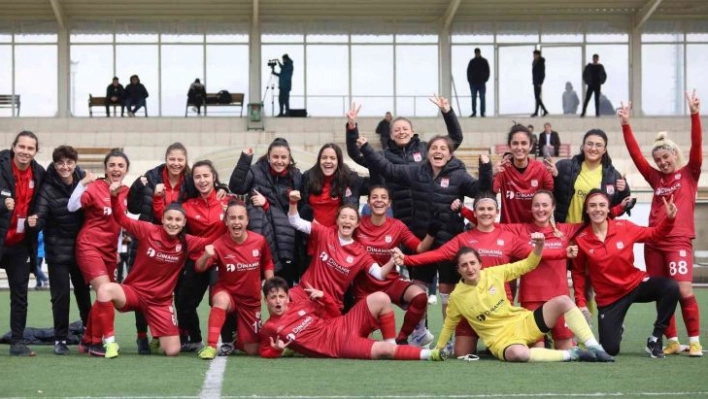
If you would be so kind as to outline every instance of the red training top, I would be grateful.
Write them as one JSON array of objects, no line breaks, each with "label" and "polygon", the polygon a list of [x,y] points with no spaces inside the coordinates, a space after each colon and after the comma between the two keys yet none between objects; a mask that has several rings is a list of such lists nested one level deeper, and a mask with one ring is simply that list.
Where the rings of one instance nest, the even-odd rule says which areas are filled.
[{"label": "red training top", "polygon": [[[112,216],[110,185],[104,178],[89,184],[80,199],[85,218],[84,223],[77,238],[76,249],[77,257],[81,257],[83,253],[88,252],[98,253],[107,264],[117,264],[118,242],[121,227]],[[118,201],[125,207],[128,190],[124,189],[118,195]]]},{"label": "red training top", "polygon": [[552,175],[546,169],[542,162],[530,159],[529,163],[522,174],[513,164],[504,168],[503,172],[498,173],[494,178],[493,183],[493,191],[496,193],[501,193],[501,223],[523,223],[532,222],[531,207],[532,196],[539,190],[544,189],[552,192],[554,187],[554,181]]},{"label": "red training top", "polygon": [[[180,202],[180,194],[181,186],[184,181],[184,175],[181,175],[177,184],[173,187],[170,185],[169,176],[166,166],[162,172],[162,178],[165,189],[164,192],[164,197],[159,197],[155,196],[153,200],[153,214],[155,215],[159,214],[161,219],[162,214],[164,211],[165,207],[173,202]],[[161,202],[163,204],[157,204]]]},{"label": "red training top", "polygon": [[[210,242],[214,242],[222,235],[226,233],[226,226],[223,220],[224,216],[224,212],[228,204],[229,198],[228,196],[221,200],[216,199],[216,191],[212,189],[212,192],[205,198],[200,197],[188,199],[182,205],[186,212],[187,224],[190,234],[208,239]],[[203,250],[189,254],[189,259],[195,261],[203,254]]]},{"label": "red training top", "polygon": [[14,161],[10,161],[13,175],[15,182],[15,206],[11,214],[10,222],[10,226],[7,232],[5,240],[5,246],[12,246],[21,242],[25,237],[26,233],[24,223],[20,228],[20,232],[18,232],[18,223],[19,219],[26,220],[30,210],[30,205],[35,189],[31,164],[26,170],[22,171],[16,166]]}]

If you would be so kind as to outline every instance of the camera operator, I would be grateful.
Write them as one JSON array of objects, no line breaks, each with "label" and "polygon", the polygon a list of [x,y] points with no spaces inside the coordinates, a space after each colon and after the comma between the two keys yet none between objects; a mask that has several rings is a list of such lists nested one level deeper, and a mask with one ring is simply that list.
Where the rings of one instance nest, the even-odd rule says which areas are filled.
[{"label": "camera operator", "polygon": [[268,63],[272,70],[272,74],[279,77],[279,112],[278,117],[283,117],[288,115],[290,108],[289,102],[292,83],[293,67],[293,62],[287,54],[282,55],[282,62],[279,60],[275,60],[280,68],[279,72],[275,72],[275,66],[273,62]]}]

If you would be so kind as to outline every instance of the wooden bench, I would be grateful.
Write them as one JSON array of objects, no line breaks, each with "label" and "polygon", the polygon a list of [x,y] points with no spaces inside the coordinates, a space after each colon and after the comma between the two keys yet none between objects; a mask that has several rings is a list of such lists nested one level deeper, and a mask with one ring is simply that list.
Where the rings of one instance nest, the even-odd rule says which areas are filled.
[{"label": "wooden bench", "polygon": [[[81,168],[88,172],[91,172],[99,174],[103,174],[105,168],[103,164],[106,155],[114,149],[113,147],[75,147],[78,155],[78,163]],[[122,152],[123,148],[116,148]]]},{"label": "wooden bench", "polygon": [[[105,107],[106,97],[101,97],[93,96],[89,94],[88,104],[90,117],[93,117],[92,107]],[[108,104],[113,107],[113,115],[117,116],[116,109],[119,105],[121,108],[121,117],[123,117],[125,105],[121,104]],[[145,117],[148,117],[147,104],[143,107]]]},{"label": "wooden bench", "polygon": [[[243,111],[245,93],[231,93],[231,103],[221,103],[212,101],[212,99],[218,98],[218,93],[206,93],[205,101],[202,105],[204,109],[204,116],[207,116],[207,111],[209,107],[240,107],[240,117],[242,117]],[[197,104],[191,104],[187,99],[185,110],[185,117],[188,117],[189,106],[197,106]]]},{"label": "wooden bench", "polygon": [[20,99],[20,95],[14,95],[0,94],[0,108],[9,108],[13,109],[13,116],[18,116],[19,118],[20,112],[20,106],[21,104]]}]

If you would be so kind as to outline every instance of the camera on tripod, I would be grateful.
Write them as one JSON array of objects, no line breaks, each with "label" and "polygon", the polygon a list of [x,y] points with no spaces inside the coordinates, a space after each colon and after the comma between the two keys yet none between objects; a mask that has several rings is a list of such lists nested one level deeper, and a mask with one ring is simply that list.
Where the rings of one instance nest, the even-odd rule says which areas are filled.
[{"label": "camera on tripod", "polygon": [[274,68],[279,62],[279,60],[277,59],[269,59],[267,62],[267,66],[271,68]]}]

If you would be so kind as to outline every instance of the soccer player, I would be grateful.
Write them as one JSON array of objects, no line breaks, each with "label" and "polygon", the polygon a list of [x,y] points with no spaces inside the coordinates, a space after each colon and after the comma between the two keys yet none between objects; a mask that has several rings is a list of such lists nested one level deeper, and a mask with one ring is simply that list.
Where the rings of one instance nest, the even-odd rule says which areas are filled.
[{"label": "soccer player", "polygon": [[[700,101],[694,90],[690,96],[686,92],[686,97],[691,115],[691,144],[688,163],[684,161],[683,155],[677,145],[666,137],[666,133],[659,133],[652,149],[652,155],[658,170],[651,167],[644,157],[629,125],[629,114],[632,106],[622,106],[618,113],[622,126],[625,141],[630,155],[639,171],[654,191],[649,220],[649,226],[657,226],[664,213],[663,200],[672,197],[681,211],[681,220],[675,223],[675,228],[659,242],[648,243],[645,247],[645,257],[647,272],[652,276],[666,276],[678,281],[682,314],[689,337],[689,356],[698,357],[703,355],[702,347],[699,341],[700,331],[700,311],[692,288],[694,258],[692,242],[696,235],[694,223],[695,201],[702,163],[702,132],[700,116]],[[667,346],[664,351],[667,355],[681,352],[683,348],[679,343],[674,316],[665,332],[668,339]]]},{"label": "soccer player", "polygon": [[[290,355],[294,352],[310,357],[330,358],[365,359],[424,360],[441,361],[447,356],[443,350],[429,350],[411,346],[395,344],[395,319],[390,300],[386,294],[379,292],[369,295],[366,300],[360,301],[345,315],[341,317],[338,303],[328,294],[305,283],[306,300],[294,303],[289,301],[287,282],[281,278],[276,277],[264,282],[263,291],[270,317],[264,324],[261,333],[260,356],[267,358],[273,358]],[[367,337],[377,329],[381,330],[384,341],[376,341]]]},{"label": "soccer player", "polygon": [[367,273],[379,281],[384,281],[389,273],[394,267],[393,258],[382,266],[373,260],[364,247],[353,239],[354,233],[360,222],[358,210],[351,205],[343,205],[336,214],[336,226],[328,227],[301,219],[298,213],[297,205],[301,198],[300,192],[294,190],[289,193],[289,222],[296,229],[310,236],[308,241],[314,244],[314,255],[307,270],[301,279],[300,285],[289,291],[290,297],[294,302],[307,300],[308,295],[303,289],[304,285],[320,287],[325,292],[330,295],[341,310],[343,306],[344,293],[359,273]]},{"label": "soccer player", "polygon": [[[76,246],[76,259],[85,281],[89,283],[96,293],[103,284],[115,282],[115,274],[119,257],[118,252],[118,244],[121,228],[112,216],[111,195],[109,187],[114,183],[122,183],[130,164],[128,157],[121,151],[114,149],[104,158],[105,178],[99,179],[92,173],[87,173],[74,190],[66,207],[71,213],[83,208],[85,220],[77,239]],[[94,330],[95,318],[92,314],[99,304],[97,300],[92,307],[79,351],[95,356],[103,357],[105,353],[100,334]],[[118,201],[122,203],[126,202],[127,190],[123,190],[118,195]]]},{"label": "soccer player", "polygon": [[[447,315],[436,348],[443,348],[447,343],[456,326],[464,318],[482,339],[496,358],[503,361],[518,362],[547,362],[576,360],[589,361],[612,362],[613,358],[607,354],[595,338],[583,315],[568,296],[559,296],[550,300],[534,311],[524,309],[512,306],[502,288],[504,283],[534,269],[540,261],[545,239],[543,233],[535,232],[531,237],[534,247],[532,253],[524,260],[509,264],[483,269],[480,257],[474,249],[467,247],[461,248],[457,255],[458,270],[462,278],[451,295]],[[565,316],[565,322],[587,349],[587,352],[577,348],[566,350],[554,350],[542,348],[528,348],[554,327],[561,315]]]},{"label": "soccer player", "polygon": [[[385,264],[391,257],[391,250],[398,247],[402,244],[412,251],[417,252],[423,252],[428,250],[432,244],[435,236],[440,228],[440,223],[436,220],[431,223],[423,241],[419,240],[401,221],[386,216],[391,204],[388,188],[382,186],[374,186],[369,189],[368,203],[372,212],[370,216],[363,216],[354,236],[355,240],[364,246],[373,259],[380,264]],[[427,307],[427,296],[425,290],[419,286],[409,281],[403,280],[398,272],[394,268],[384,281],[377,280],[370,275],[362,273],[358,275],[354,281],[353,291],[356,302],[365,299],[369,294],[379,291],[386,293],[389,297],[391,302],[406,310],[402,327],[396,339],[399,344],[408,343],[409,335],[413,344],[417,346],[424,346],[430,344],[434,338],[425,326],[424,318]]]},{"label": "soccer player", "polygon": [[204,253],[195,264],[196,272],[202,272],[214,265],[218,266],[219,277],[213,288],[212,305],[208,321],[208,330],[207,345],[198,353],[201,359],[213,359],[217,353],[216,345],[227,315],[234,312],[237,316],[236,334],[237,338],[237,348],[251,355],[257,355],[259,343],[258,335],[261,324],[261,296],[260,291],[262,276],[267,280],[274,276],[274,267],[270,250],[265,238],[260,234],[247,230],[249,220],[245,204],[234,201],[227,206],[225,221],[228,232],[216,240],[213,245],[206,246]]},{"label": "soccer player", "polygon": [[126,191],[119,182],[113,182],[110,187],[111,208],[114,221],[139,240],[134,266],[122,285],[112,282],[101,285],[97,293],[96,305],[90,314],[93,319],[95,334],[103,337],[106,358],[116,358],[119,354],[118,345],[115,341],[114,330],[115,308],[122,312],[131,311],[139,311],[143,313],[154,336],[159,337],[160,347],[167,356],[177,356],[180,352],[179,332],[172,302],[173,293],[184,262],[189,253],[201,252],[208,240],[183,234],[183,229],[186,223],[185,211],[179,203],[172,203],[163,212],[161,226],[149,222],[132,220],[126,216],[120,193]]},{"label": "soccer player", "polygon": [[653,358],[663,358],[661,337],[675,311],[679,294],[678,286],[675,281],[665,277],[651,276],[635,267],[634,262],[633,247],[635,243],[657,243],[669,236],[672,230],[677,212],[677,208],[672,199],[667,202],[664,196],[665,215],[656,227],[640,227],[627,220],[614,220],[610,208],[610,200],[606,193],[596,188],[589,192],[584,204],[584,215],[585,227],[574,238],[579,249],[578,255],[574,260],[571,273],[573,282],[576,303],[581,309],[586,307],[585,288],[585,279],[586,269],[589,274],[591,283],[595,291],[598,308],[598,327],[600,342],[610,354],[615,355],[619,353],[623,329],[623,321],[630,306],[635,302],[643,303],[655,301],[657,305],[657,314],[652,335],[648,338],[646,350]]}]

